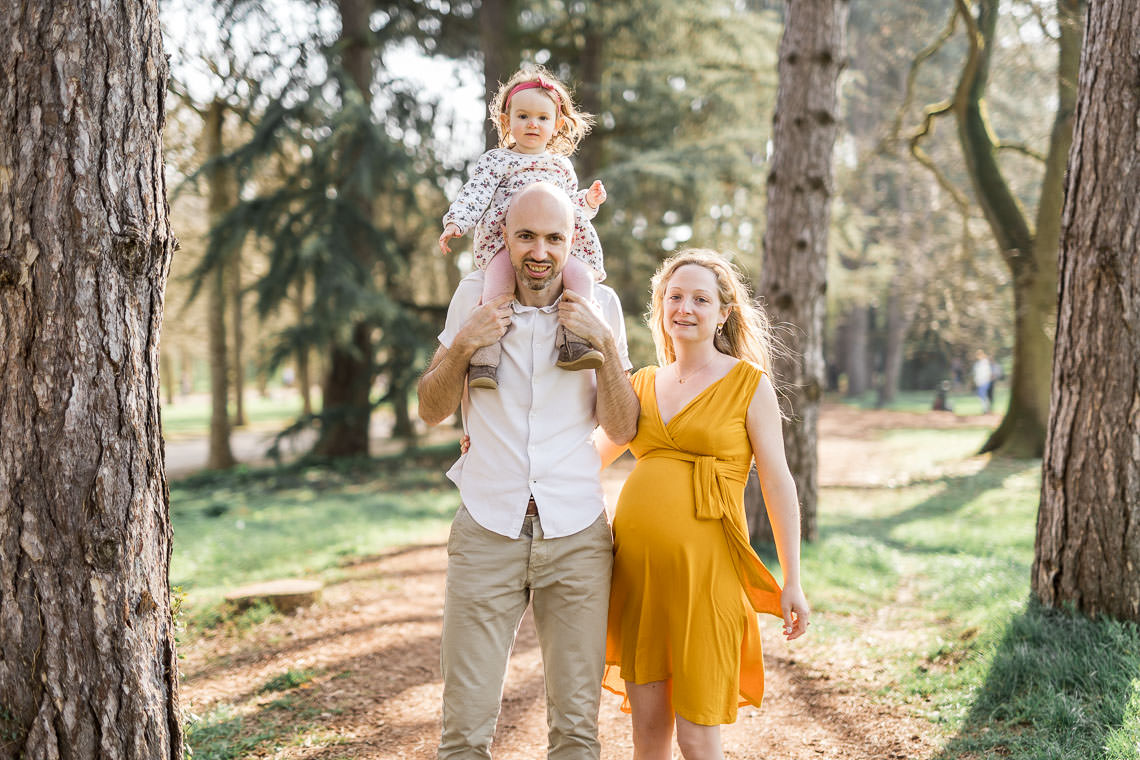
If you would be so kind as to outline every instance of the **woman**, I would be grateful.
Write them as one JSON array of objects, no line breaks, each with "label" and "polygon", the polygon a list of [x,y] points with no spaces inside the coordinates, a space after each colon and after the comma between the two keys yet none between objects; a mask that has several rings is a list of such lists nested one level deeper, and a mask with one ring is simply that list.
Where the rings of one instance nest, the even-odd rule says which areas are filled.
[{"label": "woman", "polygon": [[[638,460],[622,491],[614,516],[615,559],[608,626],[606,688],[625,696],[633,718],[634,760],[668,760],[674,727],[685,760],[722,757],[719,725],[734,722],[739,704],[761,704],[763,671],[756,611],[782,616],[786,639],[795,639],[807,631],[809,608],[800,584],[798,500],[784,454],[779,406],[769,375],[769,339],[764,315],[753,306],[737,272],[718,253],[692,249],[669,258],[654,277],[650,321],[661,366],[642,369],[632,379],[641,403],[638,434],[629,447]],[[743,503],[744,484],[753,458],[756,463],[784,577],[782,590],[749,546]],[[611,462],[623,449],[603,441],[600,445],[603,462]]]}]

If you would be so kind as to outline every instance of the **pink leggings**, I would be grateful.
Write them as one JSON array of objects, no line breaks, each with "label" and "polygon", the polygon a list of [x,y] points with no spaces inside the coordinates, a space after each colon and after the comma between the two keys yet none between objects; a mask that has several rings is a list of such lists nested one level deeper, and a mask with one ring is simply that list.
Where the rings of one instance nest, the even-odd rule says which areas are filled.
[{"label": "pink leggings", "polygon": [[[481,302],[486,303],[498,296],[515,292],[515,274],[507,251],[504,247],[494,256],[485,269],[485,277]],[[593,301],[594,278],[590,268],[586,263],[570,254],[563,270],[563,287]]]}]

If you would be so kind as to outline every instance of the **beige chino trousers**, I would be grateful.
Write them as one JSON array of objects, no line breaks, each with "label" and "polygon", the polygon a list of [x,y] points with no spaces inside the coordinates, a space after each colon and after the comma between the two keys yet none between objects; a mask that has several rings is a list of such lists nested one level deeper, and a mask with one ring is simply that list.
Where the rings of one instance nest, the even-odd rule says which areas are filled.
[{"label": "beige chino trousers", "polygon": [[612,561],[612,537],[604,513],[587,529],[567,537],[543,540],[540,516],[527,516],[519,539],[511,539],[482,528],[462,506],[453,521],[448,542],[448,564],[440,662],[444,681],[442,735],[437,757],[441,760],[487,760],[500,708],[508,658],[527,603],[531,603],[542,654],[547,698],[548,760],[598,760],[600,753],[597,728]]}]

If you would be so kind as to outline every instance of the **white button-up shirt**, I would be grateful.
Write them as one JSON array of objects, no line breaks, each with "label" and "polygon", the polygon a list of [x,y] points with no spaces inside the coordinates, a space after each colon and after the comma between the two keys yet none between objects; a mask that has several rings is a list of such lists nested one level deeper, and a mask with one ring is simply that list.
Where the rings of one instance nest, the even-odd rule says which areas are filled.
[{"label": "white button-up shirt", "polygon": [[[532,494],[539,510],[545,539],[567,536],[588,528],[605,508],[600,478],[600,459],[590,438],[595,428],[596,379],[593,371],[568,371],[557,367],[556,329],[558,302],[546,307],[529,307],[514,303],[511,327],[501,341],[503,350],[497,376],[498,390],[471,389],[466,428],[472,446],[448,472],[472,518],[487,530],[516,539],[521,533],[529,498]],[[484,272],[476,270],[461,281],[450,303],[444,330],[438,337],[442,346],[450,348],[458,332],[480,302]],[[623,369],[631,369],[620,301],[612,289],[598,284],[593,292],[613,333]]]}]

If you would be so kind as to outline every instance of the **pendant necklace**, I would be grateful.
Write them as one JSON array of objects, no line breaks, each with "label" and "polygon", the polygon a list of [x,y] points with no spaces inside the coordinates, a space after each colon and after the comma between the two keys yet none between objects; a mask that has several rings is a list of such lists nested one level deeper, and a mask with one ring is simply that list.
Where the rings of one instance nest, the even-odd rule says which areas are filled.
[{"label": "pendant necklace", "polygon": [[679,366],[678,364],[677,377],[677,382],[680,384],[684,384],[694,376],[708,367],[716,359],[715,355],[706,362],[706,363],[683,378],[680,374]]}]

